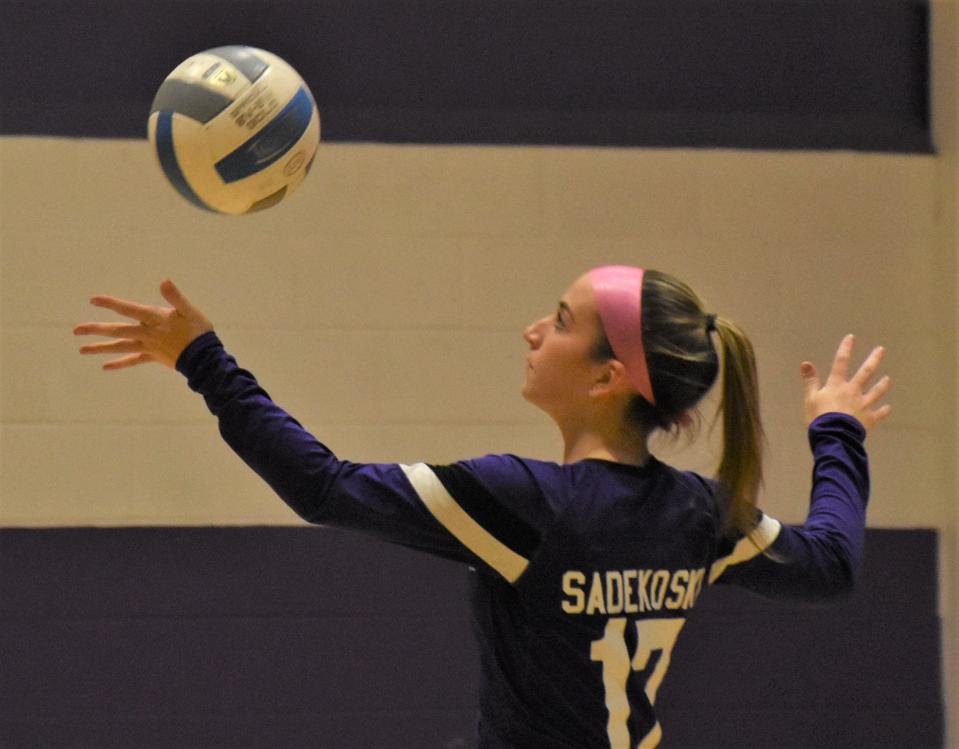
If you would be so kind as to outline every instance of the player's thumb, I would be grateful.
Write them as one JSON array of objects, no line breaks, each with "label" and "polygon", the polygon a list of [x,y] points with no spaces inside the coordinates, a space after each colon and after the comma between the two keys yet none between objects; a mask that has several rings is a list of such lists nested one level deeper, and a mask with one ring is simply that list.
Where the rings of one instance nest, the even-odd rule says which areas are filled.
[{"label": "player's thumb", "polygon": [[803,381],[804,393],[807,398],[815,393],[820,387],[819,377],[815,367],[810,361],[805,361],[800,364],[800,375]]},{"label": "player's thumb", "polygon": [[160,288],[161,293],[164,299],[169,303],[180,313],[184,315],[193,311],[192,306],[171,279],[167,278],[161,283]]}]

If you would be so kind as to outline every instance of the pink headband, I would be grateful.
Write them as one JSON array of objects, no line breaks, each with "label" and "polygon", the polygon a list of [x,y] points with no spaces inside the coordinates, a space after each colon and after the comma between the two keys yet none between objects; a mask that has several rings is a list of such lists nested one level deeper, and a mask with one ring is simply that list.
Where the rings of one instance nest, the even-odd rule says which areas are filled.
[{"label": "pink headband", "polygon": [[616,358],[624,365],[627,378],[634,388],[651,404],[655,403],[645,355],[642,331],[642,288],[644,269],[625,266],[603,266],[590,271],[590,277],[599,314],[606,334]]}]

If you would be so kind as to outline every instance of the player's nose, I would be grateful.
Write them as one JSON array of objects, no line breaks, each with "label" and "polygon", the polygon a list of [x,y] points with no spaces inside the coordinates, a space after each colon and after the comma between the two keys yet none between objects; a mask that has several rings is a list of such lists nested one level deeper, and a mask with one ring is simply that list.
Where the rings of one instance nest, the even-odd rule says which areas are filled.
[{"label": "player's nose", "polygon": [[539,320],[527,326],[523,333],[523,338],[532,349],[537,348],[541,341],[540,326],[543,320]]}]

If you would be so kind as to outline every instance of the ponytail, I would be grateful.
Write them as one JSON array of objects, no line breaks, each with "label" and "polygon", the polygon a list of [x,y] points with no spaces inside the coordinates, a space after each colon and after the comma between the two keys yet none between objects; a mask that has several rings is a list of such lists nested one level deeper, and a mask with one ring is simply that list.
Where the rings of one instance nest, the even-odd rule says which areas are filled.
[{"label": "ponytail", "polygon": [[717,417],[722,416],[723,430],[723,447],[717,478],[730,494],[726,524],[747,536],[751,533],[756,523],[756,502],[763,477],[762,464],[764,437],[759,405],[758,377],[753,347],[743,330],[732,321],[716,317],[714,325],[723,363],[722,368],[721,400]]}]

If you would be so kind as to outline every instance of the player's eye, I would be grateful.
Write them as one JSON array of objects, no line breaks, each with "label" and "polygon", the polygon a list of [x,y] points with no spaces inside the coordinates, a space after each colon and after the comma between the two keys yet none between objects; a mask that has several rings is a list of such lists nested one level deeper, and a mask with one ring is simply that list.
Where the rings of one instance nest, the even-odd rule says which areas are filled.
[{"label": "player's eye", "polygon": [[554,326],[557,328],[566,328],[562,313],[562,309],[557,309],[554,319]]}]

